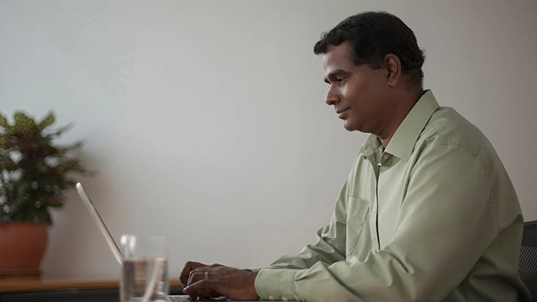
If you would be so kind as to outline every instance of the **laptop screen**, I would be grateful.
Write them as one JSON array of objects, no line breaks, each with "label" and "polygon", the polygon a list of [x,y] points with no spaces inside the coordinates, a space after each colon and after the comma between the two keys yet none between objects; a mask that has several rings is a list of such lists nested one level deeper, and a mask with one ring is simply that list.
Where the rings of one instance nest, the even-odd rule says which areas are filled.
[{"label": "laptop screen", "polygon": [[91,214],[91,215],[102,233],[105,237],[108,243],[118,262],[122,264],[123,256],[119,248],[105,224],[93,203],[89,197],[85,192],[80,181],[76,185],[78,193],[86,205]]}]

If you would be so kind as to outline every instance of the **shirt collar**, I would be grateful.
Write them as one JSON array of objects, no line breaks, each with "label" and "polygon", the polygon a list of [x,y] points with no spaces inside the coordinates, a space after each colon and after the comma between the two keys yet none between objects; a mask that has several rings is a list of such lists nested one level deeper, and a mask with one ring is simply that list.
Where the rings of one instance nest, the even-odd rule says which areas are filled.
[{"label": "shirt collar", "polygon": [[[428,122],[433,113],[439,108],[439,106],[431,90],[427,90],[413,107],[399,126],[390,141],[385,151],[385,152],[393,155],[405,161],[409,159],[415,144],[419,137],[423,129]],[[362,147],[360,152],[366,156],[370,154],[382,144],[376,135],[371,134]]]}]

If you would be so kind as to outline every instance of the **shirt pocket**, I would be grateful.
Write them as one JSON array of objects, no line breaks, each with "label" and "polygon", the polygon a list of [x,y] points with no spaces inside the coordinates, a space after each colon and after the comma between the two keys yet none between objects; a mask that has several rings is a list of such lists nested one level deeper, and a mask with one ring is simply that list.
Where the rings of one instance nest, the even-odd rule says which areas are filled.
[{"label": "shirt pocket", "polygon": [[368,236],[369,222],[369,202],[363,199],[349,196],[348,198],[347,221],[346,230],[347,234],[346,251],[346,258],[348,259],[353,256],[357,256],[365,259],[365,255],[359,255],[365,250],[369,251],[371,246],[371,236]]}]

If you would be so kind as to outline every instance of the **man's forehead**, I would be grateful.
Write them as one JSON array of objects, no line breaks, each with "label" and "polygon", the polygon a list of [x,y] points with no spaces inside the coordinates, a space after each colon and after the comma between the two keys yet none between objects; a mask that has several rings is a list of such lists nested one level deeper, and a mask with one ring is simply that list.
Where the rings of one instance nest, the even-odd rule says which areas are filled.
[{"label": "man's forehead", "polygon": [[323,66],[326,72],[329,73],[336,69],[344,69],[345,66],[349,67],[354,64],[352,60],[352,45],[348,42],[344,42],[339,45],[329,45],[324,53],[323,52],[322,58]]}]

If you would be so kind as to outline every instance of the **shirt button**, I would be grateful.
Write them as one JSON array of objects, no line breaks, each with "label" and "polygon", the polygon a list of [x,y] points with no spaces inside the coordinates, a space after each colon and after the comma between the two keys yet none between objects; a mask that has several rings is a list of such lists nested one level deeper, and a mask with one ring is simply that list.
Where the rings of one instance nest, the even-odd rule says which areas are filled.
[{"label": "shirt button", "polygon": [[373,208],[372,213],[375,214],[376,214],[377,210],[376,208]]},{"label": "shirt button", "polygon": [[268,299],[272,301],[276,299],[271,295],[270,296],[269,294]]},{"label": "shirt button", "polygon": [[282,301],[288,301],[288,298],[284,296],[282,297]]},{"label": "shirt button", "polygon": [[389,158],[389,154],[386,154],[382,157],[386,160]]}]

